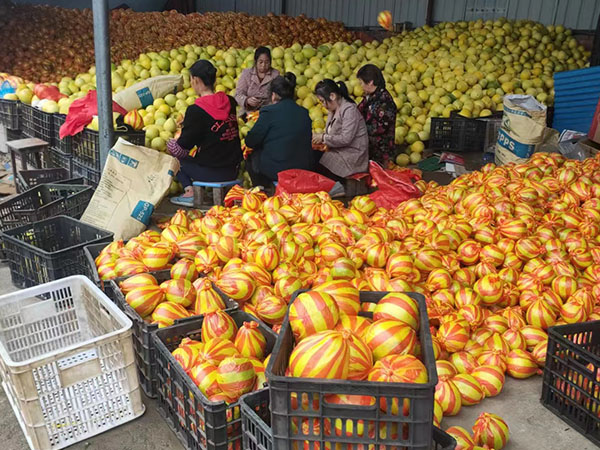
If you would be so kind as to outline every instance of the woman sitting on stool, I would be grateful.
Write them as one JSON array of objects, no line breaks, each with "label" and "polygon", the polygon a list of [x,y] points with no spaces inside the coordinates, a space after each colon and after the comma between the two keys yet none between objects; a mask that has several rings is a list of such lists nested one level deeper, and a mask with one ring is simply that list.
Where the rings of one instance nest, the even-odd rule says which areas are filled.
[{"label": "woman sitting on stool", "polygon": [[294,91],[296,83],[295,74],[286,72],[285,76],[280,76],[274,79],[271,84],[271,105],[261,108],[258,120],[246,137],[246,145],[254,150],[248,160],[248,171],[254,185],[266,186],[277,180],[279,172],[290,169],[298,169],[313,170],[313,160],[311,140],[311,121],[308,110],[296,104],[294,100]]},{"label": "woman sitting on stool", "polygon": [[317,172],[337,181],[357,173],[367,172],[369,159],[368,154],[369,141],[365,122],[354,101],[350,98],[346,85],[341,81],[337,83],[329,78],[321,81],[316,85],[315,93],[320,102],[329,111],[325,133],[313,134],[313,144],[326,144],[327,149],[320,157]]},{"label": "woman sitting on stool", "polygon": [[176,178],[184,188],[184,195],[170,199],[172,203],[182,206],[191,206],[193,202],[192,181],[203,181],[207,182],[228,181],[236,179],[242,156],[236,112],[236,103],[234,99],[222,92],[214,93],[213,88],[216,78],[216,69],[208,60],[199,60],[190,69],[191,85],[199,96],[193,105],[189,106],[186,111],[180,136],[177,140],[171,139],[167,144],[168,152],[180,160],[181,166]]}]

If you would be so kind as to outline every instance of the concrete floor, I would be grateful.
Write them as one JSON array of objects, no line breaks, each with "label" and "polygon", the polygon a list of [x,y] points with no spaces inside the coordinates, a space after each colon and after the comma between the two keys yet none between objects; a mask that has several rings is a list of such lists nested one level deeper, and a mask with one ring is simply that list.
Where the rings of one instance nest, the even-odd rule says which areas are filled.
[{"label": "concrete floor", "polygon": [[[538,376],[528,380],[516,380],[508,378],[503,391],[498,397],[484,400],[479,406],[464,407],[458,416],[445,418],[442,425],[444,429],[450,426],[458,425],[470,429],[479,414],[483,412],[491,412],[499,415],[509,424],[511,435],[506,450],[591,450],[597,447],[547,410],[539,403],[542,377]],[[152,400],[145,398],[146,412],[141,418],[69,448],[75,450],[182,450],[183,448],[156,410]],[[28,450],[28,446],[3,390],[0,391],[0,448],[8,450]],[[8,267],[0,263],[0,295],[15,290],[11,283]]]}]

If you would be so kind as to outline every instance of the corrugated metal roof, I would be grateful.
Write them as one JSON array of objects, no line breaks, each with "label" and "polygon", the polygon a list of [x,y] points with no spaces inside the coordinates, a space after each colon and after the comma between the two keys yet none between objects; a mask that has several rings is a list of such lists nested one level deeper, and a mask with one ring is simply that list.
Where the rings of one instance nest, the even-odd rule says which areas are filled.
[{"label": "corrugated metal roof", "polygon": [[600,67],[589,68],[557,73],[554,77],[555,101],[555,109],[553,123],[553,127],[560,132],[565,129],[569,129],[583,132],[587,132],[590,127],[596,107],[600,98]]}]

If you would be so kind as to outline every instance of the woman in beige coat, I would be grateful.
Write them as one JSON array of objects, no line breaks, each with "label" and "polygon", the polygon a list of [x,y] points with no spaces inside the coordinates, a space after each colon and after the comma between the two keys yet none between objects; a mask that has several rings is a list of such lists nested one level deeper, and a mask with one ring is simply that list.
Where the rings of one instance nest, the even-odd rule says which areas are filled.
[{"label": "woman in beige coat", "polygon": [[256,49],[254,56],[254,67],[248,68],[243,70],[237,83],[235,99],[240,107],[237,113],[241,116],[249,112],[258,110],[263,106],[270,104],[271,100],[271,94],[270,87],[272,80],[279,76],[279,72],[271,67],[271,54],[269,49],[265,47],[260,47]]},{"label": "woman in beige coat", "polygon": [[337,83],[330,79],[321,80],[316,86],[315,91],[316,96],[329,112],[325,133],[313,135],[313,144],[324,144],[328,147],[319,160],[318,172],[338,181],[351,175],[368,171],[368,136],[365,122],[354,101],[350,98],[346,85],[342,82]]}]

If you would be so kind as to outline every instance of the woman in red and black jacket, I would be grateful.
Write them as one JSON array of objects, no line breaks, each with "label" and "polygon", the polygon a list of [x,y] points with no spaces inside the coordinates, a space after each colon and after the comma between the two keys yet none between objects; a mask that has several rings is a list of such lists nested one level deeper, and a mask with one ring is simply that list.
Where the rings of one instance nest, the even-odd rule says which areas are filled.
[{"label": "woman in red and black jacket", "polygon": [[369,159],[373,160],[384,166],[395,157],[395,131],[397,108],[391,95],[386,89],[386,82],[383,74],[379,68],[372,64],[367,64],[358,71],[357,75],[364,93],[364,97],[358,108],[366,122],[369,139]]},{"label": "woman in red and black jacket", "polygon": [[213,88],[216,78],[216,69],[208,60],[199,60],[190,69],[191,85],[199,96],[194,103],[187,108],[180,137],[168,141],[167,150],[180,161],[181,166],[176,178],[184,187],[184,195],[170,199],[172,203],[183,206],[191,206],[193,201],[192,181],[228,181],[236,179],[242,155],[236,112],[237,103],[233,98],[222,92],[214,93]]}]

